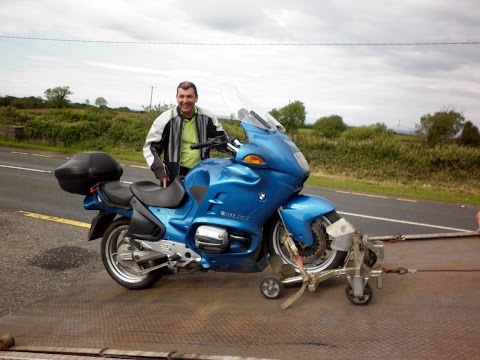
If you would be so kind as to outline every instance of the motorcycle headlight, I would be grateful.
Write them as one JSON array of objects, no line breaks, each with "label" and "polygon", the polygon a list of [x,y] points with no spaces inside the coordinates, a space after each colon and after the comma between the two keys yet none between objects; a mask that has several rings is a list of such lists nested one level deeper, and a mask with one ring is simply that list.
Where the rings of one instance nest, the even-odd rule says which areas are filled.
[{"label": "motorcycle headlight", "polygon": [[294,155],[299,164],[302,168],[304,170],[308,172],[309,172],[309,166],[307,161],[302,152],[296,152]]}]

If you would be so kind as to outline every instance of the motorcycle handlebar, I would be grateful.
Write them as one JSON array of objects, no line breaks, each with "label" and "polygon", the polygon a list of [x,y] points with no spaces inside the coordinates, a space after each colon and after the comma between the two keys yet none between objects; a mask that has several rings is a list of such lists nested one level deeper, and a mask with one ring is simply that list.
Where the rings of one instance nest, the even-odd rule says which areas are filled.
[{"label": "motorcycle handlebar", "polygon": [[238,152],[238,147],[242,146],[242,143],[238,139],[231,137],[226,137],[224,134],[213,139],[203,143],[199,143],[190,145],[190,149],[194,150],[198,149],[207,148],[217,148],[221,151],[226,151],[230,152],[234,154]]},{"label": "motorcycle handlebar", "polygon": [[192,150],[204,148],[210,146],[214,144],[210,141],[207,142],[203,143],[199,143],[191,145],[190,147]]}]

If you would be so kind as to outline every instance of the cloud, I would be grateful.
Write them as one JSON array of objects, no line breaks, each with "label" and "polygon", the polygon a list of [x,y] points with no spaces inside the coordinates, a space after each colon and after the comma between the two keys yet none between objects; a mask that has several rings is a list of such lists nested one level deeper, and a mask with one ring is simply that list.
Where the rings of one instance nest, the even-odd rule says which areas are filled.
[{"label": "cloud", "polygon": [[[62,42],[0,38],[0,94],[19,96],[38,96],[51,86],[71,86],[74,101],[82,102],[87,98],[105,97],[110,106],[126,106],[138,109],[149,102],[152,88],[155,102],[174,102],[175,88],[181,80],[195,81],[200,91],[200,105],[215,107],[219,88],[225,83],[233,83],[267,108],[281,107],[294,100],[304,101],[310,122],[331,114],[341,115],[349,125],[385,122],[389,127],[411,129],[423,114],[437,111],[446,105],[453,104],[480,127],[480,108],[478,104],[480,68],[480,45],[383,46],[366,44],[479,41],[478,2],[471,0],[406,0],[401,2],[338,0],[313,1],[309,0],[205,1],[143,0],[139,3],[125,0],[86,0],[81,3],[67,3],[57,0],[18,0],[0,7],[0,35],[98,41],[107,42]],[[320,45],[280,45],[287,44],[324,44]]]},{"label": "cloud", "polygon": [[97,67],[110,70],[115,70],[123,72],[137,73],[141,73],[153,75],[165,75],[165,72],[149,68],[145,68],[136,66],[129,66],[112,63],[106,63],[91,61],[87,61],[86,64],[90,66]]}]

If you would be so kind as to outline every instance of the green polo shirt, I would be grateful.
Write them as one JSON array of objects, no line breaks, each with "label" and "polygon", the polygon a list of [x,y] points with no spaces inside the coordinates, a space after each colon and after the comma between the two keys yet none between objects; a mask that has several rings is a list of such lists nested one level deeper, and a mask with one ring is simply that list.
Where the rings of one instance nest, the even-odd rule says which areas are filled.
[{"label": "green polo shirt", "polygon": [[196,110],[195,115],[190,119],[185,119],[183,128],[182,137],[181,156],[180,165],[187,168],[191,168],[201,161],[201,157],[200,150],[194,150],[190,149],[190,145],[198,143],[198,137],[196,127]]}]

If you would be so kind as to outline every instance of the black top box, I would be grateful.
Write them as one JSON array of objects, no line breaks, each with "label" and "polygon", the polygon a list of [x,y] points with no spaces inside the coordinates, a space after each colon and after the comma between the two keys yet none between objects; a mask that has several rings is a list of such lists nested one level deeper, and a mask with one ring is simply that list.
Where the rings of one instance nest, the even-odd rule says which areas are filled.
[{"label": "black top box", "polygon": [[96,152],[92,151],[77,154],[65,163],[56,169],[54,173],[58,181],[61,188],[66,191],[72,193],[86,195],[90,193],[91,187],[98,183],[113,181],[118,181],[123,173],[123,168],[116,160],[106,153],[102,152]]}]

